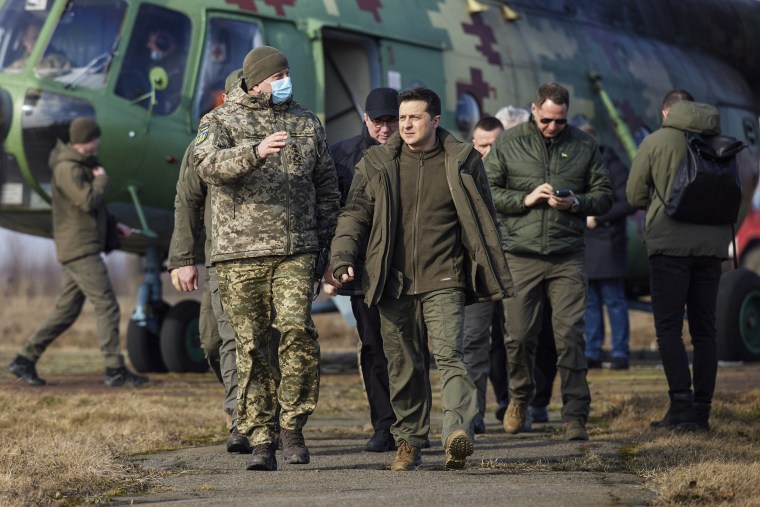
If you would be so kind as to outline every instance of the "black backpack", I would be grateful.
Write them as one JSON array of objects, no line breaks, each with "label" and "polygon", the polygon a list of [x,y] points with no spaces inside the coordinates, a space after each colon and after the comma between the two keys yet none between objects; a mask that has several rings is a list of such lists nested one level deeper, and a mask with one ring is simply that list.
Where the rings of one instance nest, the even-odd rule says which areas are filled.
[{"label": "black backpack", "polygon": [[723,136],[706,136],[686,131],[685,136],[687,153],[677,172],[669,199],[666,203],[655,187],[656,194],[664,204],[666,213],[672,218],[684,222],[709,225],[724,225],[733,224],[737,221],[741,198],[741,188],[736,160],[736,155],[747,146],[733,137]]}]

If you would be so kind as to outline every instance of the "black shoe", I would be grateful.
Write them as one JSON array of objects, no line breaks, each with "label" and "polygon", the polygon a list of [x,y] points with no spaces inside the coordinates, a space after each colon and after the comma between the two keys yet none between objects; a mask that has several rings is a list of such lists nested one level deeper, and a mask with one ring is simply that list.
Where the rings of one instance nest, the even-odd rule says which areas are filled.
[{"label": "black shoe", "polygon": [[22,356],[16,356],[12,362],[8,366],[9,371],[32,386],[38,386],[45,385],[46,381],[38,376],[36,370],[35,363]]},{"label": "black shoe", "polygon": [[499,405],[495,412],[495,416],[497,420],[501,421],[502,423],[507,409],[509,405],[508,401],[503,400],[499,402]]},{"label": "black shoe", "polygon": [[125,367],[121,367],[119,368],[107,368],[105,375],[104,384],[109,387],[120,387],[126,384],[131,384],[136,387],[141,385],[149,381],[149,377],[135,374],[130,371]]},{"label": "black shoe", "polygon": [[230,436],[228,437],[226,446],[228,454],[229,453],[251,454],[253,450],[246,435],[239,433],[236,427],[233,427],[230,432]]},{"label": "black shoe", "polygon": [[531,421],[537,423],[545,423],[549,421],[548,405],[543,405],[539,406],[529,406],[528,410]]},{"label": "black shoe", "polygon": [[270,443],[256,445],[254,448],[251,456],[246,461],[246,470],[273,471],[277,471],[276,451],[274,445]]},{"label": "black shoe", "polygon": [[420,449],[428,449],[431,447],[431,443],[429,439],[426,439],[422,444],[420,447]]},{"label": "black shoe", "polygon": [[286,463],[291,464],[308,464],[310,461],[310,454],[308,449],[305,444],[304,437],[301,429],[290,430],[282,427],[280,434],[283,448],[283,456]]},{"label": "black shoe", "polygon": [[393,436],[389,430],[376,430],[371,438],[366,442],[364,450],[370,452],[380,452],[395,451],[396,449],[395,441]]},{"label": "black shoe", "polygon": [[629,361],[624,358],[612,358],[610,368],[613,370],[629,370]]},{"label": "black shoe", "polygon": [[709,417],[711,409],[711,402],[694,402],[695,423],[698,430],[703,431],[709,431],[710,428],[709,423]]},{"label": "black shoe", "polygon": [[473,433],[476,434],[484,434],[486,433],[486,429],[484,421],[479,415],[476,419],[473,419]]},{"label": "black shoe", "polygon": [[602,361],[600,360],[596,360],[588,359],[587,357],[587,368],[590,369],[601,369],[602,367]]},{"label": "black shoe", "polygon": [[676,429],[682,431],[692,431],[698,429],[697,426],[692,392],[686,392],[670,393],[670,406],[666,414],[662,420],[650,422],[651,428],[666,429]]}]

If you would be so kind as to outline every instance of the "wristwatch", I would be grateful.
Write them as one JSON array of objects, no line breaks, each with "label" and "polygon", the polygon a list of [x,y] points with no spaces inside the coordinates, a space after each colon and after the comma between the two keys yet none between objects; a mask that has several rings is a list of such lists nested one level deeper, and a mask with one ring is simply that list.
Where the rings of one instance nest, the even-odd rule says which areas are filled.
[{"label": "wristwatch", "polygon": [[575,213],[579,210],[580,206],[580,203],[578,198],[574,196],[574,201],[569,210],[571,213]]}]

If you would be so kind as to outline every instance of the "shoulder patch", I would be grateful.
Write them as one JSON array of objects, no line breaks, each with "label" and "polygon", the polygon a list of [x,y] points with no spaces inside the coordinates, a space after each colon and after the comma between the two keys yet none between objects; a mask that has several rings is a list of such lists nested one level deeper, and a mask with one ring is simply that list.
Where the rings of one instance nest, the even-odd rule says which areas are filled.
[{"label": "shoulder patch", "polygon": [[203,124],[199,126],[197,135],[194,142],[195,145],[198,145],[207,139],[209,134],[209,124]]}]

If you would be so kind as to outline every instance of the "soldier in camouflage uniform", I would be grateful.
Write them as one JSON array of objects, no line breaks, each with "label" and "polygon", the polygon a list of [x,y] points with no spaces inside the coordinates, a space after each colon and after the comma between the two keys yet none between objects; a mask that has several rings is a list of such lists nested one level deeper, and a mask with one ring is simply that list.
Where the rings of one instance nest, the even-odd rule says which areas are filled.
[{"label": "soldier in camouflage uniform", "polygon": [[[200,339],[209,365],[225,388],[226,394],[223,404],[223,408],[229,419],[230,434],[227,441],[227,452],[251,453],[252,449],[246,436],[237,431],[237,394],[238,380],[237,375],[235,333],[222,306],[219,295],[216,268],[210,263],[211,253],[211,229],[207,229],[204,250],[206,265],[206,277],[201,301],[200,322]],[[175,224],[171,240],[168,261],[168,266],[175,289],[180,292],[190,292],[198,289],[198,270],[195,265],[197,241],[211,219],[210,197],[206,185],[192,167],[194,143],[189,145],[184,155],[176,188],[175,207]],[[243,69],[238,69],[229,75],[225,83],[224,101],[232,86],[239,84]]]},{"label": "soldier in camouflage uniform", "polygon": [[[317,402],[319,386],[319,344],[310,312],[317,252],[328,246],[335,228],[340,197],[334,165],[328,149],[325,132],[316,115],[292,99],[287,58],[278,50],[264,45],[249,52],[244,61],[242,84],[230,92],[227,102],[202,118],[195,143],[195,168],[202,179],[210,185],[212,213],[212,262],[217,268],[221,299],[237,335],[238,401],[238,431],[248,436],[255,449],[245,468],[252,470],[277,470],[274,439],[277,420],[275,413],[278,402],[281,408],[280,423],[284,459],[290,463],[309,463],[310,457],[301,431]],[[269,351],[273,331],[281,334],[277,357]],[[274,376],[279,359],[281,382],[277,389]]]}]

